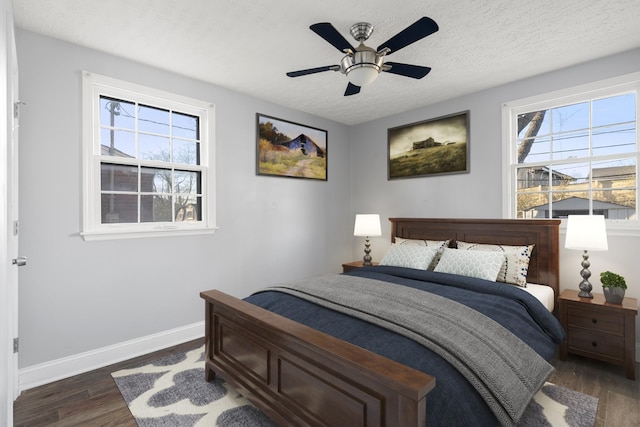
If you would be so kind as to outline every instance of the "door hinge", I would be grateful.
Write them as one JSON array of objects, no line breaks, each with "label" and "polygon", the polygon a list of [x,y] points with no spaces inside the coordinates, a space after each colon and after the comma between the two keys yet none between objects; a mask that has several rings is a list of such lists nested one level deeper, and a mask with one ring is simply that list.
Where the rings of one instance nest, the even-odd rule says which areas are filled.
[{"label": "door hinge", "polygon": [[19,119],[20,117],[20,106],[22,105],[26,105],[26,103],[21,101],[17,101],[15,102],[14,103],[14,117],[15,119]]},{"label": "door hinge", "polygon": [[13,339],[13,353],[18,353],[19,349],[19,338],[17,337]]}]

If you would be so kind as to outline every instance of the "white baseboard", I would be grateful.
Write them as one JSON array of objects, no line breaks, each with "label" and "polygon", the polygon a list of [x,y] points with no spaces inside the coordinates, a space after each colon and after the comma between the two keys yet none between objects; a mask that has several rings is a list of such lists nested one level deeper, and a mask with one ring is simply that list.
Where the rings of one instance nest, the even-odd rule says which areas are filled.
[{"label": "white baseboard", "polygon": [[205,329],[204,321],[189,325],[105,347],[51,361],[18,370],[19,392],[106,366],[112,364],[203,337]]}]

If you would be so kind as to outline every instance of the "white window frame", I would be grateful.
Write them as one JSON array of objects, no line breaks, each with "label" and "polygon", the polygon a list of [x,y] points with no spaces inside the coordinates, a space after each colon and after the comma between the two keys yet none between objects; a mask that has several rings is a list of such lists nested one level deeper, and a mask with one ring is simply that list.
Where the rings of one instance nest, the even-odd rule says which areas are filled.
[{"label": "white window frame", "polygon": [[[502,128],[503,200],[502,213],[504,218],[515,218],[516,193],[515,182],[515,174],[518,166],[517,162],[514,135],[517,128],[517,116],[522,113],[552,108],[584,101],[590,98],[608,97],[632,90],[636,91],[636,141],[638,149],[635,154],[637,169],[640,169],[640,122],[639,118],[640,112],[640,72],[625,75],[522,99],[504,103],[502,107]],[[640,236],[640,220],[619,220],[607,219],[607,227],[610,234],[629,235]],[[636,172],[636,206],[640,206],[640,189],[638,189],[638,176]],[[636,207],[636,215],[640,215],[640,213]]]},{"label": "white window frame", "polygon": [[[214,118],[215,106],[211,103],[182,96],[85,71],[83,75],[83,103],[82,108],[83,134],[83,227],[81,234],[85,241],[184,235],[211,234],[216,230],[215,159]],[[125,223],[103,224],[101,220],[101,179],[100,175],[102,155],[100,145],[100,95],[121,99],[126,99],[156,107],[174,110],[200,117],[200,164],[202,176],[201,186],[202,202],[202,221],[192,222],[177,222]]]}]

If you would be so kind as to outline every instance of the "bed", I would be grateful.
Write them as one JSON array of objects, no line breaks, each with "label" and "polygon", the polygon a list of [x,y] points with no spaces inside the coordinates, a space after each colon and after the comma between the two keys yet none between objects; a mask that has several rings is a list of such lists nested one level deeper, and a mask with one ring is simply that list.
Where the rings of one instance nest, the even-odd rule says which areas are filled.
[{"label": "bed", "polygon": [[[202,292],[201,297],[205,300],[206,346],[205,376],[209,382],[220,375],[279,425],[344,426],[401,426],[452,425],[473,419],[475,425],[511,425],[518,416],[511,413],[513,402],[487,405],[480,396],[505,394],[514,384],[481,386],[462,376],[455,367],[478,365],[483,377],[486,362],[450,361],[442,356],[440,347],[431,348],[428,337],[426,344],[357,316],[336,309],[337,305],[323,306],[316,301],[324,299],[322,294],[314,301],[300,298],[301,289],[294,289],[287,284],[288,294],[282,288],[268,289],[241,300],[216,290]],[[504,327],[525,330],[536,337],[521,350],[544,360],[529,364],[541,366],[534,384],[524,381],[528,387],[537,388],[550,372],[543,364],[551,358],[563,336],[562,328],[550,312],[555,310],[559,285],[559,220],[440,219],[390,218],[392,226],[392,243],[407,240],[448,241],[448,247],[454,248],[458,242],[488,245],[494,244],[532,247],[525,282],[549,288],[552,302],[545,305],[519,287],[477,279],[491,296],[489,302],[478,302],[484,309],[505,312]],[[473,290],[475,300],[477,281],[452,274],[387,265],[361,268],[346,274],[325,276],[320,279],[340,287],[342,293],[380,284],[380,292],[387,292],[382,282],[391,281],[394,294],[408,293],[404,302],[411,306],[413,292],[429,292],[462,295],[465,287]],[[478,346],[493,345],[493,334],[489,339],[476,332],[470,332],[466,339],[479,339]],[[513,321],[514,311],[520,316],[537,316],[535,321]],[[436,329],[439,317],[426,318],[427,329]],[[409,322],[431,314],[424,310],[410,316]],[[528,366],[517,366],[514,374],[519,377]],[[516,296],[517,302],[507,302],[503,293]],[[475,303],[462,296],[460,300],[472,307]],[[459,311],[444,307],[450,314]],[[445,286],[436,281],[452,282]],[[485,354],[483,346],[477,354]],[[512,363],[507,355],[505,363]]]}]

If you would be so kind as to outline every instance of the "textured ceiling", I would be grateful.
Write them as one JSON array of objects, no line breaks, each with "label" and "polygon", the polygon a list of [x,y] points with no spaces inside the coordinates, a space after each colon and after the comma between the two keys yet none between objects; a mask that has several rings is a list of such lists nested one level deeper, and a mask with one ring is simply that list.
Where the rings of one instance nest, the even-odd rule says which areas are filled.
[{"label": "textured ceiling", "polygon": [[[589,60],[640,47],[640,0],[456,0],[407,0],[400,2],[376,0],[107,0],[13,0],[16,25],[28,30],[151,65],[343,123],[356,124],[412,109]],[[431,73],[420,80],[385,73],[355,96],[343,97],[347,82],[344,75],[332,71],[295,78],[286,77],[285,72],[327,65],[339,64],[342,54],[308,28],[313,23],[330,22],[355,46],[348,30],[352,24],[363,21],[372,23],[376,29],[366,44],[375,47],[417,20],[420,16],[428,16],[438,23],[440,31],[390,56],[388,60],[432,67]]]}]

